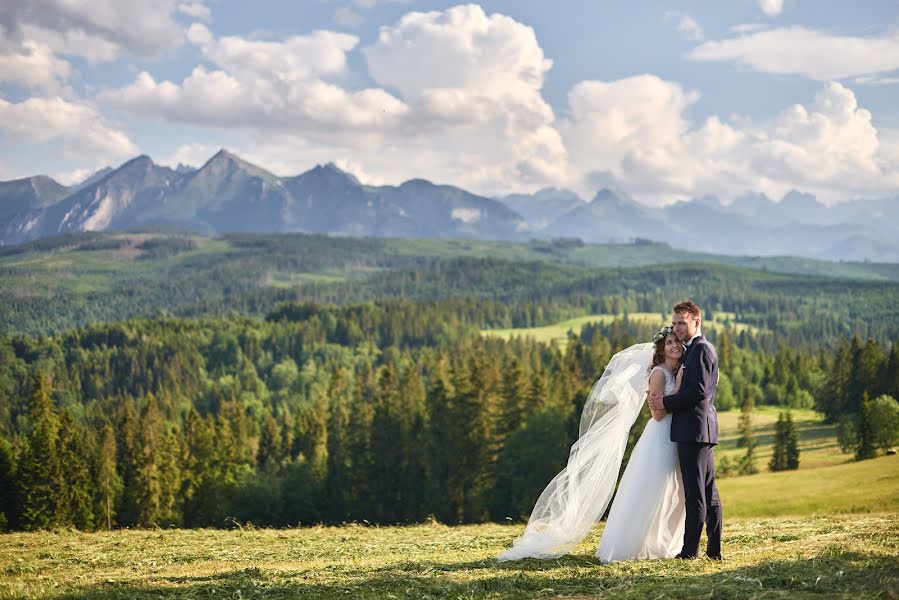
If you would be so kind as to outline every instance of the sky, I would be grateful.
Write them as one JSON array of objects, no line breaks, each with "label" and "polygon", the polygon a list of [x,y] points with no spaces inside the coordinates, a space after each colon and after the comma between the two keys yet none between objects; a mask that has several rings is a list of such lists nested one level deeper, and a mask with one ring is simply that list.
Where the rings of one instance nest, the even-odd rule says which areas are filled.
[{"label": "sky", "polygon": [[116,166],[137,155],[148,154],[159,164],[200,166],[221,147],[284,177],[331,161],[370,185],[395,184],[417,177],[495,197],[553,187],[571,189],[587,199],[606,186],[652,206],[712,194],[727,202],[760,192],[776,200],[792,189],[813,194],[825,204],[860,198],[899,197],[899,0],[766,0],[618,2],[593,0],[494,0],[466,4],[433,0],[4,0],[0,5],[0,181],[45,173],[66,184],[76,183],[103,166]]}]

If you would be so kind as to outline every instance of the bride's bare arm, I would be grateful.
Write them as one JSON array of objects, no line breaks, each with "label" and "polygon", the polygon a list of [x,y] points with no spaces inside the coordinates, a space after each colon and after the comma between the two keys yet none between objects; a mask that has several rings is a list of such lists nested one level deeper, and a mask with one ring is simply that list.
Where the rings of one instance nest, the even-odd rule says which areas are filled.
[{"label": "bride's bare arm", "polygon": [[682,365],[678,370],[675,379],[675,385],[671,393],[673,394],[678,392],[681,386],[684,370]]},{"label": "bride's bare arm", "polygon": [[[663,373],[658,370],[654,370],[651,374],[649,380],[649,390],[651,394],[664,395],[665,377]],[[666,414],[666,410],[654,410],[650,409],[653,419],[659,421],[663,419]]]}]

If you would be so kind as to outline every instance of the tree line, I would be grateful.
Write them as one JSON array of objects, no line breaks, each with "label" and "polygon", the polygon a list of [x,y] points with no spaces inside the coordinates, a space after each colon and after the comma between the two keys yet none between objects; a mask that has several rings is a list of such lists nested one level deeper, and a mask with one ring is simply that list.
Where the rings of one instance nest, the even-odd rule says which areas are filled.
[{"label": "tree line", "polygon": [[[70,526],[86,529],[133,526],[225,526],[232,520],[270,526],[357,521],[380,523],[418,522],[431,516],[445,523],[476,522],[526,516],[543,486],[564,465],[588,391],[614,352],[652,336],[657,326],[622,318],[569,334],[566,348],[517,338],[507,340],[480,334],[483,314],[502,311],[489,300],[460,300],[384,301],[345,306],[287,303],[270,312],[264,320],[241,317],[217,319],[161,318],[92,325],[53,337],[0,336],[0,524],[9,530]],[[722,372],[717,404],[722,411],[752,402],[787,407],[817,407],[836,420],[857,397],[899,396],[894,367],[899,351],[873,341],[847,340],[836,351],[770,343],[769,333],[706,331],[717,347]],[[644,412],[630,433],[632,445],[649,415]],[[844,345],[851,368],[844,370]]]}]

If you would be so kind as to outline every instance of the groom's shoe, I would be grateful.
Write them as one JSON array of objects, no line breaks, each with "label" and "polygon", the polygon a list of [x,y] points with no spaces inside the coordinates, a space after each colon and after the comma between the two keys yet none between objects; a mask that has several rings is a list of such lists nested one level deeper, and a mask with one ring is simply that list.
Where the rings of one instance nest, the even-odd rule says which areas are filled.
[{"label": "groom's shoe", "polygon": [[675,555],[674,559],[685,560],[695,560],[697,557],[693,555],[689,555],[681,553]]},{"label": "groom's shoe", "polygon": [[721,554],[714,555],[712,554],[706,554],[706,557],[711,560],[722,561],[724,560]]}]

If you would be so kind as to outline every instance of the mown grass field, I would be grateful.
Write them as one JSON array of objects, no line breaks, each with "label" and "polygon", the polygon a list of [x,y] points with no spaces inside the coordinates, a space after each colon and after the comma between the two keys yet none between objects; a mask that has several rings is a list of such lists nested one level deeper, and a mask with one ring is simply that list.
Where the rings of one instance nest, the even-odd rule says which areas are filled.
[{"label": "mown grass field", "polygon": [[557,560],[532,560],[499,564],[492,559],[522,531],[522,524],[447,526],[435,523],[394,527],[342,526],[279,530],[246,528],[233,530],[132,530],[92,533],[70,531],[0,534],[0,598],[314,598],[318,600],[354,598],[696,598],[899,598],[899,457],[882,457],[874,460],[803,471],[765,474],[721,481],[721,492],[725,508],[724,549],[726,562],[670,560],[600,564],[594,556],[602,525],[571,553]]},{"label": "mown grass field", "polygon": [[[791,409],[792,417],[799,433],[800,469],[805,469],[842,464],[853,459],[853,454],[842,453],[837,440],[837,425],[825,423],[821,414],[811,409]],[[752,414],[753,434],[756,445],[754,450],[756,466],[762,471],[766,470],[773,453],[775,429],[775,424],[780,413],[785,412],[786,408],[771,406],[756,406]],[[736,461],[746,453],[746,449],[738,446],[740,410],[736,409],[718,413],[719,422],[720,444],[716,450],[716,458],[719,462],[725,457],[731,461]]]}]

